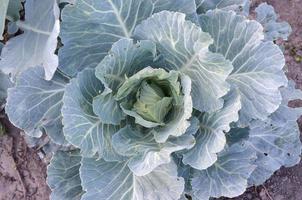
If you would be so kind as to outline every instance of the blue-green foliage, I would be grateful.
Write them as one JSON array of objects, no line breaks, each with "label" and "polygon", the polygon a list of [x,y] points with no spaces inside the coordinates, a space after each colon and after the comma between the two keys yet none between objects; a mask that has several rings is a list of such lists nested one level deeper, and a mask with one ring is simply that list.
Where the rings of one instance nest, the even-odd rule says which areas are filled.
[{"label": "blue-green foliage", "polygon": [[[63,148],[55,153],[48,168],[48,183],[52,191],[51,200],[93,200],[97,199],[120,200],[171,200],[184,199],[189,196],[198,200],[207,200],[213,197],[234,197],[243,193],[247,187],[261,184],[282,166],[292,166],[300,162],[301,146],[296,120],[302,113],[301,108],[288,108],[288,101],[302,98],[301,91],[295,90],[293,81],[288,82],[284,72],[285,59],[281,49],[272,42],[278,38],[287,39],[289,29],[281,30],[272,6],[262,5],[257,10],[257,21],[248,19],[249,1],[245,0],[91,0],[65,1],[61,14],[62,23],[59,23],[59,9],[56,0],[26,0],[25,5],[25,21],[16,19],[16,24],[24,33],[8,41],[3,48],[0,63],[1,70],[12,75],[14,86],[8,90],[6,112],[14,125],[24,130],[27,135],[38,138],[45,134],[57,145]],[[1,88],[1,101],[6,98],[6,87]],[[59,34],[61,43],[56,47]]]}]

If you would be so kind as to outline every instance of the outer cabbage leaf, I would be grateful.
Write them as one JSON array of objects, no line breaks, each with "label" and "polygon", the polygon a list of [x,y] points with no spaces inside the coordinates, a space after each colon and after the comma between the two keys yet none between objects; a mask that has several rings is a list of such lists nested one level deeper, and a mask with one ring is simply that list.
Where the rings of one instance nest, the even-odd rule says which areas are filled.
[{"label": "outer cabbage leaf", "polygon": [[170,154],[176,151],[192,148],[195,143],[194,137],[190,135],[185,135],[177,137],[171,137],[164,143],[157,143],[151,131],[146,133],[142,131],[132,129],[130,126],[126,126],[114,134],[112,143],[116,151],[122,155],[130,157],[128,164],[129,168],[133,171],[134,174],[141,176],[145,175],[149,173],[162,164],[170,163],[171,159]]},{"label": "outer cabbage leaf", "polygon": [[200,14],[206,13],[208,10],[219,9],[227,10],[231,10],[235,11],[239,13],[243,13],[246,15],[250,14],[249,13],[249,9],[250,1],[248,0],[195,0],[197,9],[197,13]]},{"label": "outer cabbage leaf", "polygon": [[63,99],[64,104],[62,110],[64,129],[63,127],[64,134],[67,140],[76,147],[80,148],[83,156],[93,157],[97,152],[99,156],[108,161],[114,161],[122,159],[114,150],[111,143],[111,136],[121,128],[118,126],[107,124],[103,124],[98,117],[94,114],[92,102],[93,102],[93,98],[102,92],[103,88],[101,81],[96,78],[94,69],[87,69],[83,71],[67,85],[66,88]]},{"label": "outer cabbage leaf", "polygon": [[275,125],[268,120],[264,122],[260,121],[256,121],[252,123],[250,127],[249,138],[247,144],[254,148],[255,152],[257,152],[257,160],[255,161],[256,169],[250,177],[249,182],[252,185],[259,185],[263,183],[276,171],[282,166],[289,167],[299,163],[300,159],[301,151],[301,147],[299,127],[295,121],[289,122],[282,126]]},{"label": "outer cabbage leaf", "polygon": [[254,148],[257,153],[257,159],[255,163],[258,166],[251,176],[249,182],[253,185],[260,185],[282,166],[290,167],[298,163],[299,164],[302,147],[300,139],[300,134],[298,125],[296,121],[302,114],[302,108],[291,108],[287,106],[289,100],[302,99],[302,91],[294,89],[294,83],[290,82],[289,86],[281,89],[283,100],[283,102],[277,111],[271,115],[269,119],[263,122],[261,121],[256,121],[252,123],[250,127],[249,137],[247,144]]},{"label": "outer cabbage leaf", "polygon": [[76,0],[60,0],[59,2],[63,4],[64,3],[75,4]]},{"label": "outer cabbage leaf", "polygon": [[36,0],[27,0],[25,4],[26,15],[25,16],[25,21],[18,21],[17,24],[24,32],[24,33],[8,41],[2,51],[0,63],[0,68],[7,74],[11,73],[14,77],[30,67],[43,66],[45,71],[45,79],[50,80],[56,71],[58,64],[58,58],[54,53],[57,46],[57,37],[60,31],[59,10],[56,0],[48,0],[44,1]]},{"label": "outer cabbage leaf", "polygon": [[250,185],[259,185],[263,183],[276,171],[282,166],[289,167],[299,163],[302,146],[299,138],[300,134],[296,121],[299,116],[302,115],[302,108],[292,108],[288,107],[288,101],[296,99],[302,99],[302,91],[295,90],[293,81],[290,81],[288,87],[281,88],[281,93],[283,98],[283,102],[276,112],[275,112],[265,121],[256,120],[252,121],[249,127],[243,128],[232,128],[230,132],[227,135],[228,144],[232,145],[236,143],[242,143],[247,146],[250,146],[257,154],[257,158],[254,163],[257,167],[248,180]]},{"label": "outer cabbage leaf", "polygon": [[179,152],[172,154],[175,163],[176,163],[178,171],[178,175],[179,177],[183,177],[185,182],[185,189],[183,194],[180,200],[187,200],[186,195],[189,195],[192,191],[192,187],[191,180],[192,182],[194,171],[197,170],[193,168],[189,165],[185,165],[182,161],[182,155],[179,154]]},{"label": "outer cabbage leaf", "polygon": [[217,161],[217,154],[224,149],[226,143],[226,139],[225,132],[228,132],[230,129],[230,123],[238,121],[238,112],[241,108],[240,99],[238,93],[234,92],[225,97],[225,103],[224,107],[220,110],[213,113],[198,113],[198,117],[199,121],[197,134],[195,132],[196,141],[196,145],[191,149],[184,153],[183,154],[183,163],[188,164],[194,168],[201,170],[206,169],[212,165]]},{"label": "outer cabbage leaf", "polygon": [[214,40],[214,44],[210,47],[211,51],[223,54],[226,58],[232,62],[234,69],[231,74],[226,80],[233,85],[233,88],[239,90],[241,97],[242,108],[240,112],[240,122],[245,124],[252,119],[259,119],[264,120],[272,113],[277,110],[281,102],[281,96],[278,88],[287,84],[287,80],[282,69],[285,63],[284,57],[279,47],[271,42],[263,42],[264,36],[262,26],[258,22],[245,19],[245,17],[238,15],[231,11],[213,10],[200,17],[200,22],[203,30],[210,33]]},{"label": "outer cabbage leaf", "polygon": [[0,55],[2,50],[2,49],[4,46],[4,45],[1,41],[0,44]]},{"label": "outer cabbage leaf", "polygon": [[67,143],[63,135],[62,128],[62,121],[61,109],[63,104],[62,99],[66,84],[70,80],[58,72],[56,73],[51,81],[45,81],[44,76],[43,67],[35,67],[24,72],[17,78],[15,87],[9,89],[6,108],[6,112],[11,122],[17,127],[25,131],[26,134],[33,137],[41,137],[44,129],[46,133],[56,144],[65,144]]},{"label": "outer cabbage leaf", "polygon": [[[5,24],[5,19],[7,19],[11,21],[15,21],[19,19],[20,18],[19,13],[22,7],[21,1],[19,0],[0,0],[0,40],[4,39],[3,38],[2,35],[4,30]],[[1,54],[1,50],[0,52]]]},{"label": "outer cabbage leaf", "polygon": [[288,103],[293,100],[298,100],[298,99],[302,100],[302,91],[298,89],[295,89],[295,82],[291,80],[290,80],[287,87],[283,87],[280,89],[282,97],[282,102],[277,111],[273,113],[270,117],[271,118],[273,123],[276,125],[282,126],[283,125],[289,121],[296,121],[302,114],[302,108],[300,107],[294,108],[288,107]]},{"label": "outer cabbage leaf", "polygon": [[5,74],[0,71],[0,107],[5,103],[7,96],[7,89],[13,86],[13,85],[9,79],[9,77]]},{"label": "outer cabbage leaf", "polygon": [[2,35],[4,30],[5,24],[6,15],[9,2],[9,0],[1,0],[0,3],[0,40],[2,40],[3,39]]},{"label": "outer cabbage leaf", "polygon": [[279,18],[275,12],[274,8],[266,3],[262,3],[255,9],[256,13],[256,20],[262,24],[264,28],[265,36],[265,40],[267,40],[272,41],[281,38],[279,39],[287,40],[289,35],[292,31],[291,26],[286,22],[278,22],[278,18]]},{"label": "outer cabbage leaf", "polygon": [[251,149],[245,146],[241,146],[239,143],[230,147],[228,147],[222,152],[218,156],[218,160],[214,165],[207,169],[201,171],[197,170],[194,171],[194,177],[192,180],[192,193],[193,199],[203,200],[207,200],[211,197],[219,197],[223,196],[232,198],[238,196],[244,192],[248,186],[247,181],[248,178],[255,168],[256,167],[252,164],[256,157],[255,152]]},{"label": "outer cabbage leaf", "polygon": [[70,151],[75,149],[72,145],[68,145],[64,146],[63,145],[59,145],[55,143],[48,137],[44,137],[38,138],[32,137],[26,134],[25,133],[24,138],[26,143],[28,147],[38,149],[40,152],[40,149],[43,153],[43,156],[42,154],[38,154],[45,160],[47,160],[52,157],[55,152],[60,151]]},{"label": "outer cabbage leaf", "polygon": [[127,166],[127,162],[106,162],[101,159],[96,160],[92,158],[83,158],[80,173],[83,187],[86,192],[83,196],[82,200],[108,199],[121,200],[152,200],[156,199],[161,200],[174,200],[179,198],[184,189],[184,182],[182,178],[177,177],[177,168],[174,162],[159,166],[146,176],[135,176]]},{"label": "outer cabbage leaf", "polygon": [[47,169],[47,182],[50,187],[52,191],[50,198],[52,200],[80,200],[83,193],[81,183],[80,175],[79,173],[81,158],[79,151],[78,150],[67,152],[63,151],[59,151],[54,154]]},{"label": "outer cabbage leaf", "polygon": [[248,126],[243,128],[234,126],[235,127],[232,127],[228,133],[226,133],[227,140],[227,144],[230,145],[232,145],[236,143],[241,143],[245,140],[247,140],[249,136],[249,132],[250,130]]},{"label": "outer cabbage leaf", "polygon": [[7,26],[7,32],[9,35],[13,35],[13,34],[17,33],[17,32],[19,28],[16,23],[17,22],[9,22]]},{"label": "outer cabbage leaf", "polygon": [[131,39],[122,39],[115,43],[109,53],[96,68],[96,76],[101,80],[105,87],[104,92],[95,98],[93,102],[94,111],[100,118],[102,122],[107,123],[115,124],[119,124],[121,120],[125,118],[123,112],[114,98],[114,96],[119,88],[123,83],[126,79],[125,78],[131,76],[141,69],[147,66],[151,65],[156,55],[156,50],[155,46],[152,42],[148,41],[141,41],[136,43]]},{"label": "outer cabbage leaf", "polygon": [[148,18],[153,14],[167,9],[170,10],[182,12],[187,14],[194,13],[196,9],[194,0],[178,0],[176,4],[174,0],[132,0],[128,1],[120,0],[105,0],[101,1],[97,0],[79,0],[73,5],[69,5],[65,7],[62,13],[62,26],[61,37],[64,45],[59,52],[60,62],[60,68],[67,74],[71,76],[75,76],[77,72],[87,67],[96,67],[110,49],[113,43],[122,38],[132,38],[134,28],[143,20]]},{"label": "outer cabbage leaf", "polygon": [[125,116],[117,101],[114,98],[114,97],[112,93],[108,93],[104,92],[103,93],[93,98],[93,110],[95,114],[99,116],[100,120],[104,123],[110,124],[117,125],[124,119],[125,119]]},{"label": "outer cabbage leaf", "polygon": [[7,14],[6,18],[11,21],[16,21],[20,19],[20,15],[19,13],[22,8],[22,6],[21,1],[23,0],[9,0],[9,2],[7,10]]},{"label": "outer cabbage leaf", "polygon": [[136,27],[134,35],[140,39],[148,39],[155,42],[158,50],[163,60],[161,66],[168,70],[174,70],[179,71],[189,76],[192,81],[192,89],[193,107],[201,111],[213,111],[222,108],[223,102],[221,98],[223,96],[228,92],[229,87],[225,80],[233,68],[229,61],[225,60],[223,56],[212,52],[208,51],[208,46],[213,42],[209,34],[202,32],[200,28],[191,22],[185,20],[185,14],[173,12],[164,11],[153,15]]}]

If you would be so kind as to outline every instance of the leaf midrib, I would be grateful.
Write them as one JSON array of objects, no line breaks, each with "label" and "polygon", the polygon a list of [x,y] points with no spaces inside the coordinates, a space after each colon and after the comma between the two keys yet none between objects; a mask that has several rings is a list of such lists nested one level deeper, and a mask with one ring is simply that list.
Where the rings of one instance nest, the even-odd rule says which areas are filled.
[{"label": "leaf midrib", "polygon": [[125,25],[125,23],[116,6],[112,1],[113,0],[108,0],[108,2],[112,8],[117,19],[125,35],[125,37],[130,38],[131,38],[131,33],[130,33]]}]

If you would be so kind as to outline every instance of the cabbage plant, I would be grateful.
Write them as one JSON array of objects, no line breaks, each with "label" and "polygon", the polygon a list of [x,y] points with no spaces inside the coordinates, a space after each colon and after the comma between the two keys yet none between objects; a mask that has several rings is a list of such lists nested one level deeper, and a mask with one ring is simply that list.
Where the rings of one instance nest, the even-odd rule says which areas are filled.
[{"label": "cabbage plant", "polygon": [[[206,200],[212,197],[235,197],[243,193],[247,187],[260,185],[282,166],[292,166],[300,162],[301,144],[296,120],[302,114],[302,108],[288,108],[288,101],[302,98],[302,91],[296,90],[293,82],[287,80],[284,70],[285,62],[283,51],[272,41],[279,38],[286,39],[290,31],[290,26],[285,30],[270,5],[263,4],[258,8],[256,20],[248,19],[249,2],[245,0],[87,0],[66,1],[62,6],[60,23],[58,2],[54,0],[25,0],[25,20],[18,23],[24,33],[11,39],[3,48],[0,65],[4,72],[10,74],[15,83],[8,91],[6,111],[13,124],[23,130],[27,136],[38,138],[45,134],[61,150],[55,151],[47,171],[52,200],[93,200],[97,199],[128,200],[167,200],[188,199]],[[60,45],[56,46],[59,33]]]}]

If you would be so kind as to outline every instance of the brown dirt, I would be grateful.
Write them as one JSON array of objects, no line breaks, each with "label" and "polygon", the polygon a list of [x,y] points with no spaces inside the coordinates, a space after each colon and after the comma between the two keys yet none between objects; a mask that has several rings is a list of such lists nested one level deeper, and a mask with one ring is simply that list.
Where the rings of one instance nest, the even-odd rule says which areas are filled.
[{"label": "brown dirt", "polygon": [[20,134],[19,130],[11,125],[4,117],[1,121],[5,126],[7,131],[5,135],[0,137],[0,200],[48,200],[49,198],[50,191],[46,183],[46,165],[42,162],[37,153],[34,149],[28,148],[23,138]]},{"label": "brown dirt", "polygon": [[[25,142],[19,131],[5,120],[2,119],[8,131],[5,136],[0,137],[0,200],[49,200],[50,191],[46,183],[46,165],[39,157],[36,150],[27,147]],[[297,61],[302,54],[302,0],[253,0],[252,7],[254,7],[261,2],[266,2],[274,6],[281,19],[290,23],[293,29],[293,32],[288,42],[283,42],[287,63],[288,73],[288,77],[296,82],[298,87],[302,90],[302,63]],[[231,200],[302,200],[302,162],[298,165],[291,168],[283,168],[274,174],[264,185],[248,189],[246,193]],[[302,117],[299,122],[302,129]],[[225,200],[228,198],[221,198]]]}]

